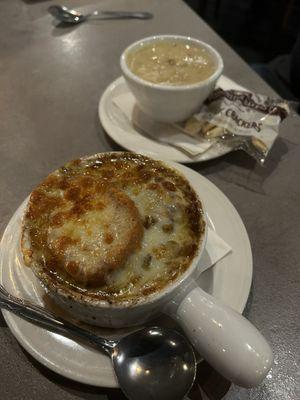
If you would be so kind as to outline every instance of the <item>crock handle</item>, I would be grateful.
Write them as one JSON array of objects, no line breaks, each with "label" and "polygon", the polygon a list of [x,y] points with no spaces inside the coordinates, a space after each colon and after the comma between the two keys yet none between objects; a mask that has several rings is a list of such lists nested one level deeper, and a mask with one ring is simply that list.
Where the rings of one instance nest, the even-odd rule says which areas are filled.
[{"label": "crock handle", "polygon": [[174,300],[166,307],[165,311],[177,320],[196,349],[210,365],[226,378],[232,382],[240,386],[249,388],[259,385],[266,376],[272,365],[273,361],[273,356],[271,348],[260,332],[244,317],[212,296],[208,294],[198,287],[194,287],[174,308],[175,303]]}]

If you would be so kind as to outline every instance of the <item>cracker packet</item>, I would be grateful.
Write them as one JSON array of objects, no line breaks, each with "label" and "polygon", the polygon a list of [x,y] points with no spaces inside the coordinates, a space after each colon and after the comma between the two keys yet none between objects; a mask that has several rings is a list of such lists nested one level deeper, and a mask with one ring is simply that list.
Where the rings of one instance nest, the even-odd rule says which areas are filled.
[{"label": "cracker packet", "polygon": [[195,138],[204,139],[214,143],[212,145],[224,146],[228,149],[233,150],[239,149],[243,150],[253,157],[262,165],[265,161],[278,135],[280,123],[290,114],[290,107],[287,101],[279,99],[272,99],[266,96],[246,91],[236,90],[224,90],[218,87],[212,93],[205,102],[199,113],[195,114],[184,122],[175,124],[180,129],[185,133]]}]

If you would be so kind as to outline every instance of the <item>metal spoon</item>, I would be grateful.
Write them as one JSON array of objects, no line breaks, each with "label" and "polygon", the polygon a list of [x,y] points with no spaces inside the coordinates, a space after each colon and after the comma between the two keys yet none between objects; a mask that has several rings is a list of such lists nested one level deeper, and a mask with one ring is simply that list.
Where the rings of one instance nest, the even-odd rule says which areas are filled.
[{"label": "metal spoon", "polygon": [[53,5],[48,8],[48,12],[58,20],[65,23],[76,24],[83,22],[88,19],[149,19],[153,17],[152,13],[146,12],[138,12],[116,11],[95,11],[91,13],[85,15],[76,10],[68,9],[67,7],[58,5]]},{"label": "metal spoon", "polygon": [[111,358],[115,373],[121,388],[128,398],[132,400],[181,400],[190,389],[194,381],[196,370],[196,361],[194,352],[192,347],[185,337],[173,330],[156,327],[141,329],[123,338],[119,341],[105,339],[56,316],[43,308],[21,299],[15,297],[10,294],[0,284],[0,307],[12,312],[28,321],[65,336],[75,336],[105,351]]}]

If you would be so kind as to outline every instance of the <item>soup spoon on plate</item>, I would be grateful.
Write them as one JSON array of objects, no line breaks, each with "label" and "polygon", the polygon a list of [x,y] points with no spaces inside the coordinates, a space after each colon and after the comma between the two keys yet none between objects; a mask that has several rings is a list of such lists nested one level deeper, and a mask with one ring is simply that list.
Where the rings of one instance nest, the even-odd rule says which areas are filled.
[{"label": "soup spoon on plate", "polygon": [[95,11],[91,13],[87,14],[83,14],[76,10],[70,9],[64,6],[56,5],[52,5],[48,8],[48,12],[54,17],[61,22],[66,23],[73,24],[77,24],[85,21],[88,19],[96,19],[100,20],[111,19],[150,19],[154,16],[149,12],[113,11]]},{"label": "soup spoon on plate", "polygon": [[196,371],[196,358],[192,347],[186,338],[174,330],[157,327],[149,327],[141,329],[122,338],[118,341],[106,339],[56,316],[45,309],[39,306],[13,296],[7,292],[4,287],[0,284],[0,307],[9,311],[28,321],[55,332],[66,336],[79,338],[99,349],[105,351],[111,358],[114,370],[121,388],[127,397],[131,400],[174,400],[182,400],[189,391],[194,382]]}]

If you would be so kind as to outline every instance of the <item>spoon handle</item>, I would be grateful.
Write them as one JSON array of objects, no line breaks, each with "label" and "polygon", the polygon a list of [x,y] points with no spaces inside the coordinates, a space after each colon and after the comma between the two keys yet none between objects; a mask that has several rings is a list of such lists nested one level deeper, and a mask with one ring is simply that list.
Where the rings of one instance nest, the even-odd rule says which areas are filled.
[{"label": "spoon handle", "polygon": [[153,14],[152,14],[148,12],[137,12],[117,11],[96,11],[88,15],[88,18],[97,19],[149,19],[153,18]]},{"label": "spoon handle", "polygon": [[66,336],[74,336],[80,338],[89,343],[95,345],[110,354],[112,349],[116,345],[115,341],[110,340],[100,337],[65,320],[56,316],[43,308],[28,301],[15,297],[7,292],[5,288],[0,284],[0,307],[5,309],[32,323],[34,323],[44,328]]},{"label": "spoon handle", "polygon": [[259,385],[268,373],[273,363],[273,356],[271,348],[260,332],[244,317],[198,287],[191,290],[180,303],[175,313],[176,318],[197,350],[207,362],[226,378],[237,385],[245,387],[253,387]]}]

